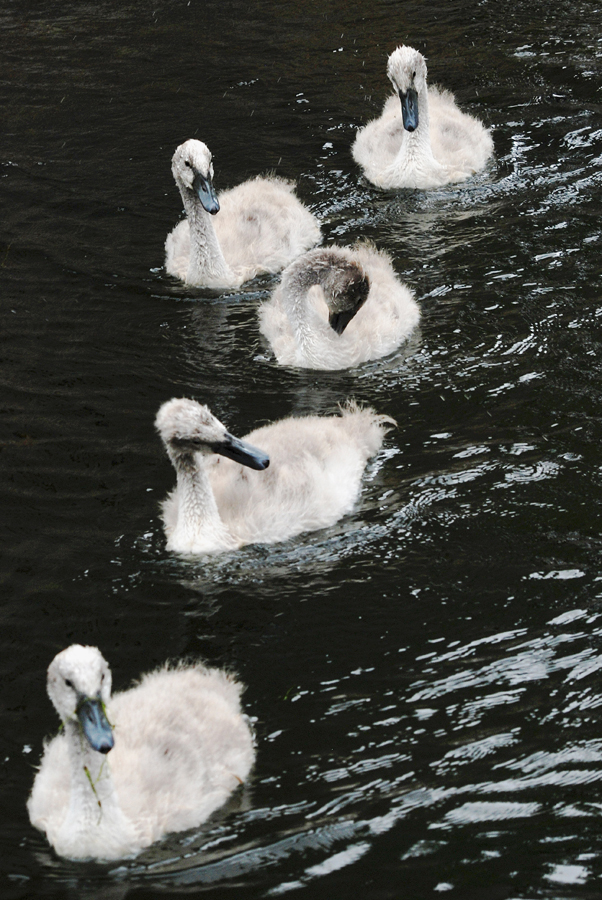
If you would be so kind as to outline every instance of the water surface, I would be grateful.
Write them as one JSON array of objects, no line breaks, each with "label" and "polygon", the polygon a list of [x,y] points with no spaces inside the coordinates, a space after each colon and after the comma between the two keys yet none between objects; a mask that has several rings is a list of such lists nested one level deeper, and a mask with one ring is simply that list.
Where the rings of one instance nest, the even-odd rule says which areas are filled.
[{"label": "water surface", "polygon": [[[191,2],[8,3],[0,13],[5,42],[0,151],[2,306],[2,679],[0,877],[2,898],[107,898],[190,895],[348,897],[560,898],[597,896],[600,890],[602,642],[600,420],[602,141],[600,6],[595,2],[559,4],[475,0],[453,3]],[[58,726],[43,685],[52,655],[72,641],[97,644],[111,663],[116,688],[168,658],[192,657],[235,670],[246,684],[245,707],[256,720],[259,759],[248,787],[196,832],[175,835],[123,865],[74,864],[58,859],[28,821],[25,804],[44,737]],[[180,286],[162,271],[164,238],[182,212],[169,167],[174,148],[189,136],[203,139],[213,150],[218,190],[269,169],[297,181],[299,194],[321,219],[325,238],[346,245],[367,236],[392,255],[397,273],[417,292],[423,315],[420,332],[393,357],[344,372],[316,373],[279,369],[257,331],[256,308],[277,280],[265,277],[224,295]],[[166,553],[157,506],[175,479],[152,425],[160,403],[180,394],[206,401],[236,435],[288,414],[331,413],[350,395],[397,419],[398,426],[369,468],[358,508],[335,527],[271,547],[252,547],[211,560],[184,561]],[[404,40],[426,52],[430,79],[454,90],[461,104],[493,129],[497,158],[486,171],[465,184],[427,192],[378,192],[362,179],[349,153],[356,128],[377,114],[388,92],[385,57]]]}]

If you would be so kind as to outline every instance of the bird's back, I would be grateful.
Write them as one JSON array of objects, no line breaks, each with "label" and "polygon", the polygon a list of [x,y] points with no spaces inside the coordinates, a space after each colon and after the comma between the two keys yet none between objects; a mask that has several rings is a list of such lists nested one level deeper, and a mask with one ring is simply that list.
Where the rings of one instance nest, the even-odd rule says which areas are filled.
[{"label": "bird's back", "polygon": [[320,228],[314,217],[295,195],[293,183],[274,177],[257,177],[219,195],[220,211],[212,220],[224,256],[230,266],[236,269],[252,268],[260,272],[277,272],[297,256],[315,244],[320,238]]},{"label": "bird's back", "polygon": [[222,519],[227,526],[243,543],[280,541],[306,531],[329,526],[352,509],[358,495],[363,471],[369,458],[379,450],[390,418],[350,404],[340,416],[290,418],[252,431],[245,439],[270,454],[270,467],[264,472],[254,472],[223,458],[215,458],[210,469],[211,483]]},{"label": "bird's back", "polygon": [[109,757],[120,805],[127,818],[152,831],[151,841],[166,832],[185,830],[201,822],[226,799],[227,795],[246,778],[254,758],[253,737],[240,707],[241,686],[220,670],[194,667],[164,668],[148,674],[131,690],[113,695],[109,712],[115,735],[115,746]]},{"label": "bird's back", "polygon": [[458,181],[482,169],[493,150],[493,142],[490,133],[479,120],[459,109],[451,92],[430,86],[429,93],[430,135],[433,157],[448,169],[450,180]]}]

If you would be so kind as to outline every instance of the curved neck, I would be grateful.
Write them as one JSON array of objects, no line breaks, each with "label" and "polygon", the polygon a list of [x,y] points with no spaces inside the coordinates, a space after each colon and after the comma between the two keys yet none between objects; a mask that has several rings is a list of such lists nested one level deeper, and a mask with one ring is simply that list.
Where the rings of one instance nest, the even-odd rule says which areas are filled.
[{"label": "curved neck", "polygon": [[190,253],[186,281],[192,284],[222,285],[232,281],[233,274],[224,257],[209,214],[203,207],[197,195],[183,184],[178,183],[189,225],[190,235]]},{"label": "curved neck", "polygon": [[344,335],[338,335],[331,327],[328,321],[329,310],[322,287],[319,283],[319,279],[316,277],[307,279],[294,289],[289,285],[282,285],[288,318],[303,362],[321,365],[326,358],[334,365],[337,361],[344,342]]},{"label": "curved neck", "polygon": [[177,474],[177,520],[167,544],[167,549],[179,552],[206,552],[234,548],[237,544],[222,521],[206,470],[201,455],[191,452],[178,452],[168,445],[168,452]]}]

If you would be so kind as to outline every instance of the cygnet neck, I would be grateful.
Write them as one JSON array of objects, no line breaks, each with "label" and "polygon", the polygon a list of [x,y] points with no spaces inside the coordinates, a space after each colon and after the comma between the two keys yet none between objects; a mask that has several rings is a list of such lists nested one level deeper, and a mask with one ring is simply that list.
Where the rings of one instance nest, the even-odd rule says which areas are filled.
[{"label": "cygnet neck", "polygon": [[203,462],[203,456],[190,451],[180,452],[168,445],[168,453],[176,471],[178,504],[177,522],[166,548],[177,551],[207,552],[234,548],[238,545],[225,526],[221,518],[206,469]]},{"label": "cygnet neck", "polygon": [[282,295],[287,308],[288,318],[297,343],[301,349],[305,360],[314,361],[321,359],[325,353],[333,352],[341,338],[332,330],[327,320],[328,307],[324,292],[323,278],[311,267],[309,270],[296,273],[296,278],[290,277],[282,280]]},{"label": "cygnet neck", "polygon": [[120,809],[107,756],[92,749],[82,730],[79,720],[75,718],[64,723],[70,762],[71,786],[69,810],[66,818],[70,823],[70,830],[75,831],[78,827],[85,831],[92,826],[97,826],[100,820],[112,815]]},{"label": "cygnet neck", "polygon": [[189,225],[190,237],[190,253],[186,281],[192,284],[214,284],[222,286],[236,279],[224,257],[209,213],[204,209],[200,200],[195,192],[178,180],[178,186],[181,194]]},{"label": "cygnet neck", "polygon": [[428,95],[428,88],[425,81],[417,91],[418,99],[418,125],[414,131],[410,132],[404,129],[400,148],[396,158],[390,166],[388,172],[389,177],[394,185],[396,181],[396,175],[402,176],[409,171],[417,174],[413,177],[418,181],[418,176],[430,175],[443,169],[433,156],[430,137],[430,125]]},{"label": "cygnet neck", "polygon": [[429,114],[428,91],[426,81],[417,89],[418,105],[418,125],[414,131],[410,132],[404,129],[404,137],[399,156],[403,153],[409,157],[423,157],[426,151],[432,157],[429,128]]}]

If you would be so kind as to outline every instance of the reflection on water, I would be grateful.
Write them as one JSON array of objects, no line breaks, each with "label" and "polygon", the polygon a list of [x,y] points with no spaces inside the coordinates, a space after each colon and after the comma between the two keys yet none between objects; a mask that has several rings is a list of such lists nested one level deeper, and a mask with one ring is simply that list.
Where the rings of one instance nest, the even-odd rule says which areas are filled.
[{"label": "reflection on water", "polygon": [[[4,541],[2,620],[2,894],[3,898],[167,896],[228,891],[247,898],[291,893],[424,898],[438,892],[464,898],[595,895],[600,877],[602,647],[600,565],[600,241],[602,135],[598,7],[588,0],[567,7],[519,2],[332,4],[191,4],[175,1],[53,5],[37,0],[26,9],[11,1],[0,14],[7,41],[0,181],[5,221],[0,258],[6,299],[1,309],[3,416],[1,451]],[[43,689],[46,666],[57,650],[75,640],[99,645],[113,661],[116,689],[166,659],[190,656],[233,669],[248,686],[244,705],[257,722],[258,762],[250,784],[208,822],[117,866],[60,861],[28,823],[25,804],[44,737],[57,727]],[[174,147],[191,136],[211,145],[222,188],[271,169],[298,182],[298,195],[320,217],[326,239],[346,245],[367,237],[392,255],[397,274],[414,289],[422,308],[421,330],[397,354],[346,372],[316,373],[278,368],[257,330],[257,308],[277,281],[264,276],[227,295],[181,286],[163,273],[163,242],[181,212],[169,165]],[[166,553],[157,505],[173,485],[173,471],[152,425],[161,402],[184,394],[208,403],[236,434],[291,414],[331,414],[350,395],[399,422],[368,470],[356,509],[333,527],[277,545],[187,561]],[[356,128],[377,114],[390,90],[384,69],[388,52],[405,39],[427,54],[430,80],[453,89],[462,105],[492,127],[497,157],[478,178],[431,192],[379,192],[364,181],[349,154]]]}]

